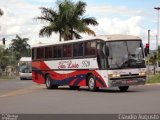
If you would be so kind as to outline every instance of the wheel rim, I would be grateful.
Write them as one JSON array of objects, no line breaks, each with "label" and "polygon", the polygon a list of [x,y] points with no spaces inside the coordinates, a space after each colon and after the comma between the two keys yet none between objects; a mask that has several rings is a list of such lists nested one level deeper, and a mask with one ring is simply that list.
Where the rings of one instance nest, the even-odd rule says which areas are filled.
[{"label": "wheel rim", "polygon": [[95,83],[94,78],[90,78],[89,83],[89,87],[90,89],[94,89],[95,85]]},{"label": "wheel rim", "polygon": [[47,76],[46,82],[46,86],[49,87],[50,87],[51,82],[49,78]]}]

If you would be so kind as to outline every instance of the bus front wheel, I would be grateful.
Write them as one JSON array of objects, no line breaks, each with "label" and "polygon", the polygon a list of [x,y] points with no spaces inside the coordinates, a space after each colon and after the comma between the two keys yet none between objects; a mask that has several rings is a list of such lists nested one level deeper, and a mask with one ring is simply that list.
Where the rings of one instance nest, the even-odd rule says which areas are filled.
[{"label": "bus front wheel", "polygon": [[120,91],[122,92],[126,92],[128,90],[129,86],[119,86]]},{"label": "bus front wheel", "polygon": [[57,89],[59,87],[57,85],[53,85],[50,75],[47,75],[46,78],[46,83],[45,81],[47,89]]},{"label": "bus front wheel", "polygon": [[90,91],[97,91],[98,89],[98,87],[96,87],[96,80],[94,76],[92,75],[90,75],[88,79],[88,87]]}]

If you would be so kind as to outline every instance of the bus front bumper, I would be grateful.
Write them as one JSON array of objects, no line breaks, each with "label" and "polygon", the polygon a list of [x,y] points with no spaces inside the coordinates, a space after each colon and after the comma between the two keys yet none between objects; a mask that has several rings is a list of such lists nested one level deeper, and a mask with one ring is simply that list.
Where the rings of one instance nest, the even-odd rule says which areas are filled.
[{"label": "bus front bumper", "polygon": [[115,79],[117,78],[111,79],[110,80],[110,87],[126,86],[137,85],[144,85],[146,80],[146,76],[142,77],[132,78],[121,78]]},{"label": "bus front bumper", "polygon": [[20,71],[19,76],[21,79],[32,79],[32,73],[21,73]]}]

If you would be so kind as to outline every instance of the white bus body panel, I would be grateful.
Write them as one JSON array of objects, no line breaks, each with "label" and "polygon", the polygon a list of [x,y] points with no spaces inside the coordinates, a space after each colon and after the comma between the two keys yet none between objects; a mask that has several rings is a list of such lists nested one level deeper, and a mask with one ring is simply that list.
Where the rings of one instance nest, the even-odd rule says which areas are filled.
[{"label": "white bus body panel", "polygon": [[68,70],[73,69],[98,69],[97,58],[87,58],[85,59],[77,59],[61,60],[56,60],[48,61],[44,61],[47,66],[51,69],[64,69]]}]

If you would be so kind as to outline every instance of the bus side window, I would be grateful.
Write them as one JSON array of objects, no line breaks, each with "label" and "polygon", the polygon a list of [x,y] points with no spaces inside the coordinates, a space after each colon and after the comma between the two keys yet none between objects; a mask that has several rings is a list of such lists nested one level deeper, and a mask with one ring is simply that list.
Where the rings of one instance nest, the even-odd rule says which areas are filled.
[{"label": "bus side window", "polygon": [[74,43],[73,46],[73,56],[76,57],[78,56],[78,52],[79,48],[78,50],[79,45],[78,47],[79,44],[78,43]]},{"label": "bus side window", "polygon": [[57,56],[57,49],[56,48],[58,47],[54,46],[53,47],[53,51],[54,55],[53,53],[53,58],[56,58]]},{"label": "bus side window", "polygon": [[89,52],[90,54],[90,42],[85,42],[85,56],[90,55]]},{"label": "bus side window", "polygon": [[62,56],[62,46],[60,44],[57,48],[59,49],[57,49],[58,53],[57,54],[58,58],[61,58]]},{"label": "bus side window", "polygon": [[79,53],[78,51],[79,55],[79,56],[83,56],[83,55],[84,51],[83,53],[84,49],[84,44],[83,43],[79,43]]},{"label": "bus side window", "polygon": [[36,51],[37,55],[36,58],[39,59],[45,58],[44,57],[44,48],[37,48],[37,53]]},{"label": "bus side window", "polygon": [[48,53],[49,55],[49,51],[48,47],[45,47],[45,58],[48,58],[49,57]]},{"label": "bus side window", "polygon": [[52,47],[46,47],[45,50],[45,58],[52,58]]},{"label": "bus side window", "polygon": [[106,52],[105,49],[106,51],[106,47],[104,43],[97,43],[97,60],[99,67],[99,69],[106,69],[106,68],[108,65],[107,59],[106,58],[106,54],[105,56]]},{"label": "bus side window", "polygon": [[32,51],[32,60],[35,60],[36,58],[36,48],[33,48]]},{"label": "bus side window", "polygon": [[61,58],[61,52],[62,54],[61,49],[61,45],[57,46],[53,46],[53,54],[54,52],[53,57],[56,58]]},{"label": "bus side window", "polygon": [[85,55],[88,56],[95,55],[96,53],[96,42],[94,41],[89,41],[85,42]]},{"label": "bus side window", "polygon": [[83,43],[76,43],[74,44],[73,45],[73,55],[74,57],[78,57],[83,56],[83,53],[84,47]]},{"label": "bus side window", "polygon": [[72,57],[72,44],[67,44],[69,45],[63,45],[63,57]]}]

